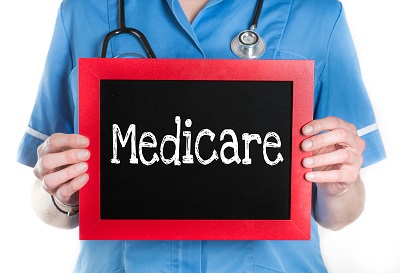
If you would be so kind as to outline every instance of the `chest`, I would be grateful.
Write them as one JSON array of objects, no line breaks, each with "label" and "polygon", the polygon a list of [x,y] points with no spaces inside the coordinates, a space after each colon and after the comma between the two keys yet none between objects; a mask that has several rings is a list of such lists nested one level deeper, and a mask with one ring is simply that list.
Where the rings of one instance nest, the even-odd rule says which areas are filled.
[{"label": "chest", "polygon": [[[143,1],[126,1],[125,13],[127,27],[138,29],[146,36],[157,58],[228,58],[232,59],[237,58],[230,49],[232,39],[240,32],[249,28],[257,1],[251,0],[245,4],[241,1],[231,1],[211,0],[202,7],[198,4],[194,9],[180,4],[180,1],[151,1],[143,4]],[[113,38],[107,52],[107,57],[115,56],[128,53],[137,53],[146,55],[140,40],[133,36],[124,34]],[[267,1],[260,15],[260,22],[257,31],[263,38],[268,40],[267,50],[271,52],[276,45],[276,34],[280,32],[283,26],[275,24],[276,31],[271,31],[272,21],[276,21],[273,14],[266,12],[268,5]],[[118,15],[119,11],[117,5],[108,5],[108,20],[110,24],[110,29],[118,28]],[[272,54],[268,55],[263,58],[272,58]]]}]

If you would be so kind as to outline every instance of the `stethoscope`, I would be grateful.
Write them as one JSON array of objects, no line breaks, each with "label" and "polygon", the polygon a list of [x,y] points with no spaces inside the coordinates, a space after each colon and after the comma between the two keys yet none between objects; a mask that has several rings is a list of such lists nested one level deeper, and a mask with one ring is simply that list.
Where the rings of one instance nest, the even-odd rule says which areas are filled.
[{"label": "stethoscope", "polygon": [[258,0],[254,15],[250,25],[250,30],[245,30],[241,32],[235,37],[233,39],[231,43],[231,49],[233,53],[239,57],[246,59],[256,59],[260,57],[264,54],[266,48],[266,44],[264,40],[255,32],[257,26],[263,3],[263,0]]},{"label": "stethoscope", "polygon": [[[249,30],[245,30],[241,32],[235,37],[233,39],[231,43],[231,49],[234,54],[243,59],[256,59],[260,57],[264,54],[266,47],[265,41],[255,32],[263,4],[263,0],[258,0],[252,21],[251,22]],[[138,38],[145,50],[148,58],[156,58],[156,57],[147,39],[143,33],[136,29],[132,28],[127,28],[125,22],[125,7],[124,0],[119,0],[119,28],[116,29],[110,32],[105,36],[102,46],[101,58],[105,58],[109,41],[115,36],[121,34],[130,34]],[[116,56],[117,57],[147,57],[136,53],[127,53]]]}]

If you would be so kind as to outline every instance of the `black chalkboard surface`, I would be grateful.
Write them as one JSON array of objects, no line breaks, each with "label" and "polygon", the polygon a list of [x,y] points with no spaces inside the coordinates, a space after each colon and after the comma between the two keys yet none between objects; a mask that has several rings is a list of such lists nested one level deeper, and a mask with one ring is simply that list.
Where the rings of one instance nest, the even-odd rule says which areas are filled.
[{"label": "black chalkboard surface", "polygon": [[[101,189],[101,219],[290,219],[290,158],[291,152],[292,82],[172,81],[103,80],[100,85],[101,137]],[[174,157],[177,142],[180,165],[160,160],[150,165],[143,164],[138,156],[138,163],[130,163],[132,139],[123,147],[118,138],[117,145],[119,164],[113,164],[113,125],[118,125],[124,139],[129,128],[133,123],[135,127],[135,142],[137,152],[141,136],[147,132],[153,133],[157,141],[157,147],[143,149],[143,157],[149,162],[154,153],[160,158],[160,145],[165,135],[177,136],[177,125],[175,121],[179,116],[180,120],[179,142],[167,141],[163,147],[163,157],[169,159]],[[263,155],[263,144],[265,137],[271,131],[280,136],[281,148],[264,148],[270,160],[275,160],[280,152],[284,160],[272,166],[265,161]],[[195,154],[195,139],[202,129],[208,129],[216,136],[212,142],[209,136],[202,137],[199,143],[199,153],[203,159],[210,158],[215,150],[219,158],[206,165],[201,164]],[[224,143],[237,145],[240,162],[222,162],[220,153]],[[251,164],[243,164],[246,142],[241,138],[244,133],[258,135],[260,144],[255,140],[247,143]],[[191,132],[190,155],[194,158],[192,163],[185,163],[182,159],[185,154],[186,137],[181,134],[186,131]],[[223,150],[223,156],[231,159],[234,155],[234,148],[230,147]],[[228,134],[220,141],[222,132],[230,128],[235,134]],[[145,137],[143,141],[151,141],[150,137]],[[269,141],[276,143],[276,139],[271,137]],[[238,139],[234,143],[231,135]],[[191,124],[189,128],[184,123]],[[280,95],[276,99],[277,91]]]},{"label": "black chalkboard surface", "polygon": [[90,181],[80,193],[80,239],[309,239],[311,204],[311,185],[304,180],[305,169],[301,166],[301,159],[308,155],[299,149],[303,137],[300,133],[301,127],[312,119],[313,63],[308,61],[254,61],[186,60],[110,59],[79,59],[79,99],[80,133],[90,137],[91,158],[89,162]]}]

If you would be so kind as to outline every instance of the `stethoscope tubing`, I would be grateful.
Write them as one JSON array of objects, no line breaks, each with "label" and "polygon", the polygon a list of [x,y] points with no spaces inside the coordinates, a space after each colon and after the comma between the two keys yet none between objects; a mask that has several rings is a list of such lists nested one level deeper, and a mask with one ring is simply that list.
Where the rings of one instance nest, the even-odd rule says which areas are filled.
[{"label": "stethoscope tubing", "polygon": [[[257,27],[258,23],[259,17],[260,16],[263,4],[263,0],[258,0],[257,3],[254,15],[250,24],[250,29],[253,30]],[[254,29],[251,28],[255,27],[254,28]]]},{"label": "stethoscope tubing", "polygon": [[147,56],[150,58],[156,58],[156,56],[144,34],[140,31],[136,29],[132,28],[128,28],[126,27],[125,18],[125,5],[124,0],[119,0],[119,28],[115,30],[108,33],[105,37],[103,41],[102,47],[102,51],[100,56],[101,58],[105,58],[109,41],[115,36],[121,34],[131,34],[135,36],[140,40],[144,47],[146,51]]},{"label": "stethoscope tubing", "polygon": [[101,58],[105,58],[109,41],[115,36],[121,34],[130,34],[134,35],[139,38],[145,49],[148,57],[151,58],[156,58],[156,56],[144,34],[138,30],[133,28],[129,28],[123,27],[124,28],[119,28],[109,33],[108,33],[104,39],[102,47]]}]

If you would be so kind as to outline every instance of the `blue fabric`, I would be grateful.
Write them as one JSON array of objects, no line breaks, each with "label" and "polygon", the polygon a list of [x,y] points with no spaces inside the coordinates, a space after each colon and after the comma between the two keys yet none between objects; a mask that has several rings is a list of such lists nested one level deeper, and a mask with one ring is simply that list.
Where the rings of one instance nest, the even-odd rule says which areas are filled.
[{"label": "blue fabric", "polygon": [[[315,119],[331,115],[340,117],[354,124],[359,130],[375,123],[374,114],[362,81],[357,58],[341,4],[335,0],[270,0],[264,2],[257,31],[267,43],[267,49],[262,59],[306,59],[315,61]],[[321,256],[316,222],[313,217],[311,241],[82,241],[80,255],[76,267],[76,272],[326,272]],[[50,49],[38,94],[29,125],[34,130],[47,136],[56,132],[77,133],[77,61],[79,57],[99,57],[104,36],[110,31],[118,27],[118,0],[64,0],[60,8]],[[257,0],[211,0],[198,15],[192,24],[188,22],[177,0],[128,0],[126,4],[126,25],[140,30],[146,35],[158,58],[204,58],[237,59],[230,49],[231,39],[242,30],[248,29]],[[129,52],[145,54],[139,41],[127,35],[113,38],[107,50],[107,58]],[[365,166],[381,160],[385,155],[378,129],[363,136],[367,143],[367,148],[364,154]],[[36,148],[42,141],[27,133],[20,145],[19,161],[30,166],[35,164]]]}]

